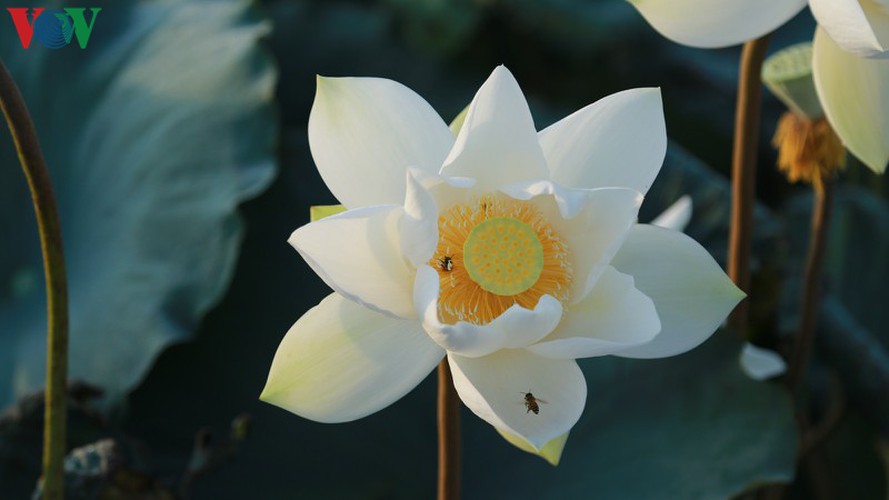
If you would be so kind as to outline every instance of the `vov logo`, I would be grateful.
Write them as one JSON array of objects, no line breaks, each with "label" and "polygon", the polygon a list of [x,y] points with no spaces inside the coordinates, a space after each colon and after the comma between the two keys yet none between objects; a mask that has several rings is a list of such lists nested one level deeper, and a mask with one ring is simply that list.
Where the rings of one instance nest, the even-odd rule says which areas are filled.
[{"label": "vov logo", "polygon": [[27,49],[31,46],[32,39],[36,38],[39,43],[47,48],[56,49],[68,46],[75,37],[81,49],[86,48],[96,20],[101,8],[89,8],[91,19],[87,22],[86,8],[75,8],[53,9],[20,7],[6,9],[10,15],[23,48]]}]

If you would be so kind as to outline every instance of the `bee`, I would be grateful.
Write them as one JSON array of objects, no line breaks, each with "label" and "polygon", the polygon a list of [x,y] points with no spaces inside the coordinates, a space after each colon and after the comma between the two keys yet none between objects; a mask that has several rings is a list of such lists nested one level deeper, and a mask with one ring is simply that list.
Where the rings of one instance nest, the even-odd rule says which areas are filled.
[{"label": "bee", "polygon": [[540,409],[539,407],[539,403],[547,404],[547,401],[537,398],[530,392],[521,393],[524,395],[524,402],[526,409],[526,413],[532,412],[536,415],[539,414]]},{"label": "bee", "polygon": [[439,266],[442,271],[449,272],[453,270],[453,262],[450,256],[447,255],[439,259]]}]

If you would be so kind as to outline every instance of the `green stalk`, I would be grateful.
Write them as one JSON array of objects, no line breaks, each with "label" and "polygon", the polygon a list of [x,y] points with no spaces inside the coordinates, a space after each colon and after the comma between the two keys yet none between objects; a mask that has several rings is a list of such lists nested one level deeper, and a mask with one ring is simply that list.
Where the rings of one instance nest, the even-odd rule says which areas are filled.
[{"label": "green stalk", "polygon": [[52,186],[33,123],[20,91],[4,63],[0,59],[0,104],[14,142],[31,194],[39,231],[45,276],[48,321],[47,356],[47,375],[46,379],[42,489],[44,500],[61,500],[64,496],[64,478],[63,463],[66,450],[66,394],[68,331],[67,287],[60,224]]}]

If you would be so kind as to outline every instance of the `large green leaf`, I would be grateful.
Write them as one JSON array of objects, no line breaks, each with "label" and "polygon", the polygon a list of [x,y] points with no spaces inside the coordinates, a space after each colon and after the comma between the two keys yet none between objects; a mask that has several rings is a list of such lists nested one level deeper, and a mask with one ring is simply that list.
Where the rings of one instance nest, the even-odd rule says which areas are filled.
[{"label": "large green leaf", "polygon": [[[246,0],[144,2],[133,0],[103,4],[87,48],[46,49],[35,42],[25,51],[11,32],[0,41],[0,52],[19,84],[33,116],[53,179],[60,207],[70,285],[70,375],[105,387],[113,398],[139,383],[161,348],[188,337],[204,313],[218,300],[230,281],[243,231],[237,204],[263,190],[274,176],[275,115],[271,106],[276,72],[257,42],[269,29]],[[0,407],[15,395],[40,386],[43,380],[44,336],[42,273],[32,209],[10,141],[3,135],[0,154],[0,290]]]}]

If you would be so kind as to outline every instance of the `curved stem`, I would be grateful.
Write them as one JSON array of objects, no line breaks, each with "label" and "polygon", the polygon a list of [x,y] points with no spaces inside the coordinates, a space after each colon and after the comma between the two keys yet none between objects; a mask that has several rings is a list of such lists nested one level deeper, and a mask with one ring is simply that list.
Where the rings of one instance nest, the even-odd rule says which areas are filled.
[{"label": "curved stem", "polygon": [[438,459],[438,485],[437,496],[438,500],[457,500],[460,496],[460,427],[459,398],[454,388],[453,381],[447,358],[440,362],[438,369],[438,440],[439,444]]},{"label": "curved stem", "polygon": [[814,205],[812,217],[810,243],[803,286],[800,324],[795,347],[788,374],[788,382],[792,395],[798,392],[803,381],[813,345],[820,300],[820,285],[829,231],[833,193],[833,183],[831,179],[818,179],[813,183]]},{"label": "curved stem", "polygon": [[[732,211],[728,258],[728,275],[740,289],[748,293],[750,289],[750,276],[749,265],[752,236],[753,211],[755,195],[756,164],[758,148],[761,97],[761,68],[765,58],[769,34],[758,39],[746,42],[741,56],[732,165]],[[744,300],[735,309],[730,319],[730,324],[746,337],[746,330],[748,318],[748,301]]]},{"label": "curved stem", "polygon": [[44,446],[43,455],[43,498],[49,500],[62,499],[64,494],[63,462],[66,449],[66,390],[68,333],[67,287],[60,226],[52,186],[32,120],[20,92],[4,63],[0,60],[0,104],[15,144],[20,162],[24,171],[31,194],[39,230],[45,275],[48,320],[47,359],[47,382],[45,394]]}]

